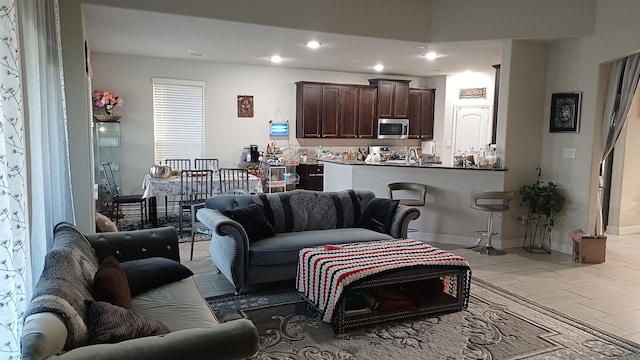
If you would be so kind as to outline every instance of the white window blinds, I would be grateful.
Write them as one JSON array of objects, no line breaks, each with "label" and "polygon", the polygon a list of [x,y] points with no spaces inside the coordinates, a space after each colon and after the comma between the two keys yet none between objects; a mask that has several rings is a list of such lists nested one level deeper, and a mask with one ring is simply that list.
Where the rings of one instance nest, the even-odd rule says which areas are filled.
[{"label": "white window blinds", "polygon": [[155,153],[155,163],[173,158],[180,158],[191,159],[204,157],[204,82],[181,80],[153,78],[154,133]]}]

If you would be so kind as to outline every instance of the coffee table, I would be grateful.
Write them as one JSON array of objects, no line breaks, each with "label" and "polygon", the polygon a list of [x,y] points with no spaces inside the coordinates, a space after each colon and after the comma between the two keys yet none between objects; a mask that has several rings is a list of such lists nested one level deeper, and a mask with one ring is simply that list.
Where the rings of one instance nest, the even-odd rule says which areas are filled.
[{"label": "coffee table", "polygon": [[[452,253],[436,248],[417,240],[401,239],[394,240],[309,248],[300,250],[297,278],[297,291],[322,314],[322,320],[333,325],[335,332],[340,333],[348,328],[421,315],[459,311],[465,309],[468,304],[471,275],[471,270],[467,261],[463,258]],[[443,291],[428,302],[409,310],[375,311],[364,313],[353,313],[346,310],[345,294],[356,289],[365,289],[391,285],[409,285],[429,279],[441,279],[445,285]]]}]

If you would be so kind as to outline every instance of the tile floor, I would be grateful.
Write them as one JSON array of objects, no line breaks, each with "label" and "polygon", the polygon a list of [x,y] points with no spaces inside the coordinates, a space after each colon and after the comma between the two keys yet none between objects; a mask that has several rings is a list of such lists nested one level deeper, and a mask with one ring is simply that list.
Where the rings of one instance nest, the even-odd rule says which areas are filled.
[{"label": "tile floor", "polygon": [[[570,255],[557,252],[549,254],[531,254],[522,249],[507,249],[507,254],[502,256],[487,256],[478,254],[459,245],[443,244],[431,244],[465,257],[471,264],[473,276],[489,282],[526,298],[629,340],[640,344],[640,234],[633,235],[608,235],[607,244],[606,262],[601,264],[583,264],[574,262]],[[190,243],[180,244],[183,263],[194,271],[197,284],[204,297],[233,293],[233,287],[222,275],[217,273],[208,253],[208,241],[195,243],[193,262],[189,260]]]}]

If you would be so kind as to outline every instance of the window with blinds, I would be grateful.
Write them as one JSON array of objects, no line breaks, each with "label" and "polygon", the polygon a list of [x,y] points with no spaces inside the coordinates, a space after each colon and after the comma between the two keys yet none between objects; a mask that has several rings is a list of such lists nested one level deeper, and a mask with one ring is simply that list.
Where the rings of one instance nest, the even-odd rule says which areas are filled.
[{"label": "window with blinds", "polygon": [[184,158],[191,159],[204,157],[204,82],[181,80],[153,78],[154,133],[155,155],[155,163],[173,158]]}]

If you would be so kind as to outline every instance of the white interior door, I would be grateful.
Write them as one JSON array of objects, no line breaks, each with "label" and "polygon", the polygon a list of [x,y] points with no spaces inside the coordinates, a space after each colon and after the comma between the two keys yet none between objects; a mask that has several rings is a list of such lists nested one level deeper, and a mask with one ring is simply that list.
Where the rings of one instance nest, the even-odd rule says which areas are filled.
[{"label": "white interior door", "polygon": [[489,118],[490,110],[489,106],[485,105],[478,106],[456,105],[454,108],[454,139],[452,149],[454,153],[459,150],[464,152],[472,148],[477,150],[482,148],[491,142],[491,123]]}]

